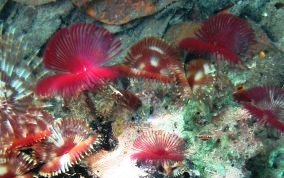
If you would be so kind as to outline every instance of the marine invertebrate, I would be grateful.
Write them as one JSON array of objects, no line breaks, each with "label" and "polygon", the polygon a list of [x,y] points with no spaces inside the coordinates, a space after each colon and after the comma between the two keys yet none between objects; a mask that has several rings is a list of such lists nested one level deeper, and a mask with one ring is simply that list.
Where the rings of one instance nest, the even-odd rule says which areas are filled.
[{"label": "marine invertebrate", "polygon": [[279,130],[284,133],[284,92],[283,88],[267,87],[256,87],[250,89],[238,92],[234,94],[235,101],[236,100],[242,102],[244,108],[248,110],[253,116],[259,120],[264,123],[266,123]]},{"label": "marine invertebrate", "polygon": [[27,48],[23,38],[15,38],[14,35],[15,30],[9,30],[4,35],[3,30],[3,26],[1,23],[0,28],[0,90],[1,88],[0,97],[0,108],[1,112],[9,115],[14,114],[17,112],[22,112],[33,100],[32,93],[32,86],[36,79],[36,77],[31,72],[36,70],[39,64],[39,62],[35,60],[36,58],[37,51],[32,54],[32,55],[25,57],[24,54]]},{"label": "marine invertebrate", "polygon": [[148,175],[145,170],[141,169],[136,166],[134,161],[132,161],[130,157],[133,152],[131,147],[135,139],[138,136],[138,132],[141,128],[132,125],[128,125],[123,128],[122,134],[117,137],[119,143],[116,149],[112,151],[108,152],[103,150],[100,151],[96,154],[91,156],[86,159],[87,164],[95,174],[101,178],[113,178],[114,176],[118,178],[129,178],[144,177]]},{"label": "marine invertebrate", "polygon": [[61,173],[67,172],[72,165],[76,164],[83,158],[90,153],[97,150],[100,145],[101,139],[99,134],[95,134],[87,124],[85,120],[73,118],[66,118],[64,119],[55,121],[52,127],[52,135],[45,142],[33,146],[35,153],[45,164],[41,168],[39,172],[41,176],[49,177],[57,175]]},{"label": "marine invertebrate", "polygon": [[39,64],[36,60],[36,52],[29,56],[25,56],[24,54],[27,48],[23,38],[15,38],[14,35],[15,29],[9,30],[4,34],[3,31],[3,25],[0,25],[0,90],[1,88],[0,97],[0,129],[1,137],[5,137],[9,138],[6,144],[2,144],[5,149],[16,150],[33,144],[47,137],[49,132],[48,129],[48,125],[51,120],[49,115],[41,109],[34,106],[32,104],[34,100],[33,96],[32,87],[33,83],[36,79],[32,72],[36,70]]},{"label": "marine invertebrate", "polygon": [[193,88],[201,85],[205,85],[214,81],[213,71],[214,71],[212,66],[208,61],[201,59],[191,60],[188,66],[187,79],[188,82],[190,87]]},{"label": "marine invertebrate", "polygon": [[168,44],[164,41],[158,38],[152,37],[147,38],[143,39],[132,46],[127,56],[126,55],[126,60],[125,65],[118,66],[118,68],[121,72],[123,74],[130,77],[135,77],[147,79],[151,79],[163,82],[164,83],[172,83],[176,81],[180,83],[185,86],[188,85],[184,74],[181,61],[179,60],[179,56],[175,49]]},{"label": "marine invertebrate", "polygon": [[36,143],[37,143],[47,138],[51,133],[49,129],[50,124],[52,123],[53,119],[49,114],[41,109],[35,108],[30,108],[32,109],[27,109],[22,113],[18,115],[14,114],[12,115],[8,115],[4,113],[1,113],[0,118],[0,132],[2,137],[7,137],[8,139],[5,145],[3,142],[3,147],[8,149],[12,151],[13,150],[20,150],[18,149],[29,147]]},{"label": "marine invertebrate", "polygon": [[22,138],[18,138],[14,139],[12,144],[10,148],[9,149],[11,150],[18,149],[30,146],[39,142],[40,142],[45,139],[49,136],[51,135],[51,134],[50,130],[47,129],[43,131],[38,131],[37,133],[31,134],[32,133],[27,134],[27,136]]},{"label": "marine invertebrate", "polygon": [[[49,129],[50,124],[53,122],[53,118],[49,114],[33,104],[34,99],[33,95],[32,86],[37,77],[34,76],[39,63],[36,59],[36,52],[29,56],[24,55],[27,49],[23,38],[14,38],[14,30],[9,30],[4,34],[2,30],[4,26],[0,25],[0,90],[0,140],[1,144],[0,149],[0,177],[12,177],[23,176],[32,177],[32,175],[28,172],[39,165],[32,153],[27,153],[22,150],[31,149],[32,145],[39,143],[48,137],[51,133]],[[36,73],[40,76],[42,73]]]},{"label": "marine invertebrate", "polygon": [[181,138],[174,134],[169,134],[165,132],[161,131],[150,131],[146,132],[142,132],[133,143],[133,147],[136,151],[136,153],[132,154],[130,158],[135,159],[143,162],[150,162],[152,161],[159,164],[162,164],[169,161],[182,161],[184,158],[185,144],[182,138]]},{"label": "marine invertebrate", "polygon": [[60,73],[48,77],[42,80],[37,84],[36,91],[37,94],[43,96],[49,96],[60,95],[64,97],[68,97],[78,95],[81,91],[95,88],[103,85],[106,82],[103,80],[109,80],[114,79],[118,74],[112,69],[102,66],[120,52],[120,41],[113,35],[105,29],[91,24],[76,24],[69,27],[60,29],[49,41],[44,53],[44,57],[43,61],[46,68],[60,72]]},{"label": "marine invertebrate", "polygon": [[[26,175],[28,172],[39,165],[39,163],[32,153],[28,153],[23,151],[31,148],[34,144],[38,144],[48,137],[51,133],[49,129],[50,124],[53,119],[49,114],[45,112],[40,109],[26,109],[25,113],[21,113],[20,115],[6,115],[3,113],[1,113],[0,118],[0,139],[1,143],[0,150],[0,168],[1,170],[0,177],[13,177]],[[31,177],[33,175],[29,174],[27,176]]]},{"label": "marine invertebrate", "polygon": [[142,101],[133,93],[129,91],[123,90],[125,91],[117,91],[120,93],[113,93],[113,95],[116,100],[116,102],[124,108],[126,108],[131,111],[137,111],[138,108],[142,106]]},{"label": "marine invertebrate", "polygon": [[22,152],[16,152],[12,154],[12,155],[0,149],[0,161],[1,159],[0,166],[0,177],[3,178],[17,178],[15,177],[31,178],[32,176],[32,174],[28,172],[37,166],[35,165],[39,164],[32,158],[28,155]]},{"label": "marine invertebrate", "polygon": [[229,62],[234,64],[242,62],[241,58],[237,55],[241,55],[245,53],[249,46],[255,42],[255,37],[253,29],[249,25],[246,21],[240,18],[230,14],[220,14],[211,17],[203,23],[201,27],[196,33],[197,38],[187,38],[181,41],[179,45],[180,47],[189,51],[198,53],[203,54],[213,54],[217,57],[221,56],[223,58]]}]

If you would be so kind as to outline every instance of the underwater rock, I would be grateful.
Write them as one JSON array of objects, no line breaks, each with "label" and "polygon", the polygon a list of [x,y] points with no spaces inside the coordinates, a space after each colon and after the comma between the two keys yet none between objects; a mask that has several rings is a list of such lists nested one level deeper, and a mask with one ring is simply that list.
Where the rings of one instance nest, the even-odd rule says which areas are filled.
[{"label": "underwater rock", "polygon": [[284,21],[284,10],[282,9],[277,9],[275,6],[275,2],[270,2],[272,3],[268,3],[263,10],[262,15],[261,22],[260,22],[263,28],[267,33],[270,38],[275,41],[279,41],[284,35],[284,25],[283,27]]},{"label": "underwater rock", "polygon": [[[190,154],[189,158],[201,173],[201,177],[239,177],[248,177],[248,173],[243,167],[245,164],[245,160],[256,155],[256,150],[263,148],[261,141],[254,136],[253,129],[245,122],[249,116],[245,110],[232,107],[224,109],[224,112],[213,118],[213,124],[208,124],[198,128],[199,130],[194,127],[190,121],[189,111],[185,111],[184,119],[185,123],[184,128],[184,137],[186,141],[190,145],[189,150]],[[191,108],[194,104],[189,104],[187,107]]]},{"label": "underwater rock", "polygon": [[264,10],[264,9],[266,5],[269,1],[265,0],[260,0],[256,1],[252,1],[248,2],[249,1],[244,1],[240,2],[240,6],[242,6],[242,8],[239,13],[243,16],[247,16],[257,22],[259,22],[261,20]]},{"label": "underwater rock", "polygon": [[278,169],[279,167],[279,169],[282,168],[283,170],[284,166],[284,161],[283,163],[284,157],[284,148],[282,147],[281,147],[277,149],[272,151],[269,158],[269,164],[270,166]]},{"label": "underwater rock", "polygon": [[238,0],[211,0],[209,1],[203,0],[201,1],[197,1],[199,2],[194,5],[196,5],[194,9],[195,13],[194,12],[194,17],[196,13],[197,18],[202,18],[202,19],[206,18],[211,15],[214,14],[224,11],[231,7],[235,5],[236,2],[238,2]]},{"label": "underwater rock", "polygon": [[[128,49],[133,43],[138,41],[144,38],[145,37],[152,36],[161,37],[167,29],[170,19],[169,17],[166,17],[162,18],[154,19],[156,18],[150,18],[144,21],[138,21],[141,23],[135,27],[128,30],[124,30],[120,35],[119,33],[119,38],[123,41],[122,46],[123,49]],[[122,61],[128,51],[129,50],[123,50],[120,56],[122,56],[122,57],[118,57],[118,62]]]},{"label": "underwater rock", "polygon": [[34,6],[45,4],[52,2],[54,2],[57,0],[15,0],[13,1],[17,2],[29,5]]},{"label": "underwater rock", "polygon": [[125,24],[135,19],[146,16],[151,15],[164,8],[168,5],[176,1],[177,0],[160,0],[156,1],[152,0],[143,0],[139,1],[135,0],[123,0],[123,2],[117,0],[103,1],[98,1],[94,0],[90,1],[83,1],[73,0],[75,5],[81,7],[85,10],[87,14],[95,19],[107,24],[113,24],[118,25]]},{"label": "underwater rock", "polygon": [[2,9],[7,2],[9,0],[0,0],[0,13]]},{"label": "underwater rock", "polygon": [[16,29],[15,36],[24,36],[27,41],[28,41],[29,45],[28,49],[26,54],[28,54],[32,51],[29,50],[40,49],[50,36],[58,29],[62,22],[61,19],[69,13],[73,6],[71,2],[64,1],[52,4],[36,8],[37,9],[26,6],[17,4],[11,8],[14,8],[8,16],[7,20],[7,24],[11,27]]},{"label": "underwater rock", "polygon": [[257,55],[252,61],[251,59],[249,66],[250,70],[246,76],[247,76],[246,87],[259,86],[265,85],[268,86],[277,86],[281,87],[283,85],[284,69],[283,59],[282,55],[274,55],[280,52],[278,50],[278,52],[272,49],[270,49],[266,54],[266,59],[262,60],[261,61]]},{"label": "underwater rock", "polygon": [[267,142],[266,149],[263,150],[253,157],[252,157],[246,161],[246,166],[245,164],[246,169],[250,171],[251,173],[251,177],[276,178],[283,178],[284,174],[283,156],[284,154],[283,142],[283,138],[279,138],[281,139],[271,141],[267,141],[270,139],[263,139],[263,142]]},{"label": "underwater rock", "polygon": [[[120,56],[119,55],[116,62],[121,62],[128,51],[127,49],[134,43],[144,38],[149,36],[162,37],[170,26],[177,23],[184,21],[188,16],[191,12],[192,7],[192,3],[190,3],[186,0],[181,0],[167,6],[167,7],[158,12],[152,16],[141,18],[123,25],[124,26],[116,26],[117,35],[121,39],[122,43],[122,48],[127,50],[123,50]],[[114,27],[109,26],[111,30],[109,31],[113,31]],[[108,29],[108,26],[103,25]]]},{"label": "underwater rock", "polygon": [[181,22],[183,23],[179,23],[172,26],[168,29],[167,30],[164,37],[165,37],[166,40],[176,46],[178,46],[178,45],[181,41],[183,39],[191,37],[193,38],[196,37],[195,32],[200,28],[200,24],[195,22]]}]

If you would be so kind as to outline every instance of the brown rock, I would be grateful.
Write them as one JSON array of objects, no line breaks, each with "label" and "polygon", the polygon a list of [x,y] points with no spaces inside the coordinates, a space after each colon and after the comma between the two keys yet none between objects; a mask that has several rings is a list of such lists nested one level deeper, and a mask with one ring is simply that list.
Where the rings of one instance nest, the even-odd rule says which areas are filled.
[{"label": "brown rock", "polygon": [[27,5],[34,6],[45,4],[52,2],[54,2],[57,0],[13,0],[16,2],[22,3]]},{"label": "brown rock", "polygon": [[80,7],[85,10],[88,15],[95,19],[107,24],[118,25],[124,24],[132,20],[142,17],[154,14],[156,12],[162,9],[171,3],[177,0],[73,0],[73,2],[76,6]]},{"label": "brown rock", "polygon": [[168,31],[166,32],[165,37],[166,41],[167,41],[173,44],[173,45],[178,46],[178,45],[182,39],[192,37],[196,37],[195,34],[195,33],[200,27],[200,23],[194,22],[182,22],[184,23],[179,23],[170,27]]}]

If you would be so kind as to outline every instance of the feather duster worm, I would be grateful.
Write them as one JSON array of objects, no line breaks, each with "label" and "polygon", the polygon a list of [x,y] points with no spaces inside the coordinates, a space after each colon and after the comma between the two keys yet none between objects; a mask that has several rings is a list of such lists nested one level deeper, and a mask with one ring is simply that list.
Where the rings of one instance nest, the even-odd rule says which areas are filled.
[{"label": "feather duster worm", "polygon": [[27,51],[26,45],[24,42],[24,38],[15,38],[14,35],[15,30],[10,30],[4,34],[3,31],[3,25],[0,25],[0,91],[0,112],[8,115],[19,114],[24,112],[28,105],[30,105],[33,99],[32,94],[32,87],[36,79],[31,72],[35,71],[39,64],[35,59],[36,59],[37,52],[35,52],[31,55],[27,57],[25,54]]},{"label": "feather duster worm", "polygon": [[218,57],[220,56],[229,62],[234,64],[243,62],[238,55],[244,54],[247,50],[249,46],[255,42],[255,37],[253,29],[249,25],[246,21],[240,18],[230,14],[218,14],[220,15],[213,16],[203,23],[201,27],[197,32],[196,35],[199,38],[187,38],[181,41],[179,46],[192,52],[200,53],[213,54]]},{"label": "feather duster worm", "polygon": [[61,29],[52,37],[47,46],[44,53],[44,64],[46,68],[60,72],[60,73],[48,77],[39,82],[36,88],[36,92],[38,95],[47,96],[60,95],[64,97],[68,97],[78,95],[81,91],[91,89],[100,86],[104,84],[104,80],[114,79],[118,74],[112,69],[102,66],[120,52],[120,41],[113,35],[104,28],[89,24],[76,24],[70,27]]},{"label": "feather duster worm", "polygon": [[[33,103],[32,86],[37,78],[33,76],[32,72],[36,70],[40,62],[35,61],[37,52],[35,52],[31,55],[27,57],[25,55],[27,49],[23,38],[15,38],[14,35],[15,30],[9,30],[5,33],[3,33],[3,26],[0,24],[0,102],[0,133],[1,137],[7,137],[9,141],[1,146],[6,149],[10,146],[9,150],[17,150],[40,141],[48,136],[48,120],[45,113],[40,109],[32,109],[31,103]],[[40,75],[43,73],[37,73]]]},{"label": "feather duster worm", "polygon": [[17,138],[13,140],[13,143],[9,149],[11,150],[18,149],[25,147],[31,146],[39,142],[40,142],[45,139],[49,136],[51,135],[51,131],[47,129],[46,130],[37,132],[38,133],[31,134],[27,134],[27,136],[23,138]]},{"label": "feather duster worm", "polygon": [[93,151],[99,146],[101,141],[100,136],[96,134],[92,134],[92,131],[84,120],[76,119],[70,118],[72,119],[63,119],[55,123],[52,128],[52,134],[50,138],[42,144],[33,145],[36,153],[36,154],[45,164],[41,168],[39,173],[43,176],[48,177],[54,176],[68,171],[71,166],[78,163],[81,159]]},{"label": "feather duster worm", "polygon": [[0,150],[1,151],[0,154],[0,177],[3,178],[19,178],[17,177],[26,178],[31,178],[33,177],[31,173],[27,173],[31,170],[35,168],[38,163],[31,157],[29,155],[22,152],[14,152],[12,155],[6,152],[2,152],[2,150]]},{"label": "feather duster worm", "polygon": [[130,156],[133,151],[131,147],[136,137],[139,135],[139,131],[141,130],[140,126],[126,124],[123,128],[123,132],[117,137],[119,143],[115,150],[109,152],[102,150],[96,154],[89,157],[86,159],[87,164],[96,175],[101,178],[130,178],[146,177],[147,173],[143,170],[137,167],[135,162],[131,160]]},{"label": "feather duster worm", "polygon": [[[40,136],[38,135],[33,138],[25,138],[25,135],[29,135],[27,129],[24,124],[25,120],[16,120],[19,118],[15,118],[15,120],[9,120],[1,116],[0,121],[0,136],[1,134],[0,141],[1,145],[0,146],[0,177],[3,178],[24,177],[33,177],[28,172],[35,168],[38,164],[37,160],[31,155],[21,151],[20,149],[26,146],[42,140],[46,136]],[[15,138],[16,139],[21,140],[15,142]],[[37,133],[39,132],[33,130]],[[16,123],[16,125],[13,124]]]},{"label": "feather duster worm", "polygon": [[47,138],[51,133],[49,129],[50,124],[52,123],[53,119],[48,113],[43,111],[40,109],[27,109],[26,112],[20,115],[15,115],[11,116],[2,114],[0,116],[0,129],[1,137],[6,137],[10,139],[6,144],[2,144],[2,146],[7,148],[12,151],[31,146]]},{"label": "feather duster worm", "polygon": [[215,80],[213,75],[211,74],[213,70],[212,71],[212,67],[208,61],[201,59],[191,60],[188,66],[187,79],[188,82],[190,87],[194,90],[193,88],[197,86],[204,85],[208,85],[206,84],[211,83]]},{"label": "feather duster worm", "polygon": [[135,112],[136,111],[142,106],[142,102],[139,97],[138,97],[133,93],[129,91],[123,90],[125,91],[117,91],[120,93],[114,93],[112,94],[117,103],[124,108],[126,108],[131,111]]},{"label": "feather duster worm", "polygon": [[169,134],[162,131],[151,131],[147,132],[144,132],[140,135],[138,137],[134,142],[133,146],[134,148],[137,152],[131,155],[131,158],[134,159],[141,161],[151,162],[152,161],[155,163],[160,163],[162,164],[168,161],[182,161],[184,158],[185,144],[182,138],[181,138],[174,134]]},{"label": "feather duster worm", "polygon": [[242,102],[245,109],[247,109],[253,116],[259,120],[264,123],[266,123],[279,130],[284,133],[284,89],[280,88],[268,87],[256,87],[250,89],[238,92],[234,94],[235,101],[236,100]]},{"label": "feather duster worm", "polygon": [[126,57],[126,61],[125,65],[117,66],[121,73],[128,77],[137,77],[145,79],[151,79],[160,81],[166,83],[171,83],[177,81],[186,86],[188,85],[185,76],[183,72],[182,64],[179,60],[179,57],[175,49],[162,40],[158,38],[153,37],[149,37],[140,41],[132,46],[127,56]]},{"label": "feather duster worm", "polygon": [[[32,177],[32,174],[25,174],[39,164],[33,156],[22,151],[22,149],[30,148],[30,146],[47,138],[50,133],[48,127],[51,122],[49,114],[35,107],[31,105],[34,99],[31,87],[36,79],[33,75],[39,64],[36,60],[36,52],[29,56],[25,56],[27,48],[23,38],[14,38],[14,30],[9,30],[4,34],[2,25],[0,25],[0,144],[0,177],[5,177],[9,178],[14,177]],[[40,75],[43,73],[37,73]]]}]

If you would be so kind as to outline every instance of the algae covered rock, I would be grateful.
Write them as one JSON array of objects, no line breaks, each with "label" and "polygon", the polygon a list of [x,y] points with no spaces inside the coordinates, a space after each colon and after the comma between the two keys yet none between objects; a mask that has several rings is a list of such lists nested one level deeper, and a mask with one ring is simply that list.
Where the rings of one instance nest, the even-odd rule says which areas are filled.
[{"label": "algae covered rock", "polygon": [[17,2],[29,5],[34,6],[45,4],[52,2],[54,2],[57,0],[15,0],[13,1]]}]

